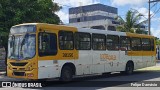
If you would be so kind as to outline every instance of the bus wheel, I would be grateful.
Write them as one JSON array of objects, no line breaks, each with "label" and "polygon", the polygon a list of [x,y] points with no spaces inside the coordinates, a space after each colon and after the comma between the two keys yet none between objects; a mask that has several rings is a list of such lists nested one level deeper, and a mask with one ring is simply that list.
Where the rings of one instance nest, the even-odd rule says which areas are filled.
[{"label": "bus wheel", "polygon": [[134,67],[133,63],[132,62],[128,62],[126,65],[125,74],[129,75],[133,73]]},{"label": "bus wheel", "polygon": [[101,76],[110,76],[111,74],[111,72],[106,72],[101,74],[103,75]]},{"label": "bus wheel", "polygon": [[73,76],[73,75],[71,67],[67,66],[64,66],[62,69],[60,79],[60,81],[71,81]]}]

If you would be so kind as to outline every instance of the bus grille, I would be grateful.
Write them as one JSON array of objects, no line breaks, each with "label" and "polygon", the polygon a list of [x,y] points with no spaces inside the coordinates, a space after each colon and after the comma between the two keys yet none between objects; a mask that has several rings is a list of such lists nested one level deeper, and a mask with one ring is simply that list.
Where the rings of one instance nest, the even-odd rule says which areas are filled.
[{"label": "bus grille", "polygon": [[9,63],[13,66],[24,66],[28,63],[27,62],[19,63],[13,62]]},{"label": "bus grille", "polygon": [[13,75],[18,76],[25,76],[25,72],[13,72]]}]

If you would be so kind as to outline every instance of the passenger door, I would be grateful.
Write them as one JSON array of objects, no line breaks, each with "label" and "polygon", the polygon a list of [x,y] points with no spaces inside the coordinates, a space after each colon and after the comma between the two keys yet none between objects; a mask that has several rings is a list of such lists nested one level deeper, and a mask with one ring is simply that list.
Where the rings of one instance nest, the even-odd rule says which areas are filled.
[{"label": "passenger door", "polygon": [[130,55],[131,49],[131,42],[130,37],[124,36],[120,36],[120,63],[119,61],[120,65],[119,67],[120,71],[124,71],[126,66],[127,61],[132,60],[132,56]]},{"label": "passenger door", "polygon": [[77,75],[90,74],[91,72],[92,67],[91,69],[92,62],[91,51],[91,35],[88,33],[80,32],[76,32],[75,35],[75,47],[78,51],[79,49],[79,56],[78,60],[75,60],[76,69],[77,73]]},{"label": "passenger door", "polygon": [[142,38],[142,47],[143,53],[142,51],[143,59],[143,67],[144,67],[148,66],[146,65],[150,63],[147,63],[151,61],[152,54],[151,51],[151,43],[150,39],[144,38]]},{"label": "passenger door", "polygon": [[119,36],[117,35],[107,35],[106,45],[107,49],[106,53],[104,54],[105,60],[106,58],[105,71],[107,72],[118,71],[120,66],[120,65],[119,61],[120,63],[119,58]]},{"label": "passenger door", "polygon": [[93,51],[92,51],[93,65],[93,73],[101,73],[105,72],[105,63],[107,61],[102,59],[102,55],[106,53],[106,36],[103,34],[92,34],[92,47]]},{"label": "passenger door", "polygon": [[[47,78],[58,77],[59,73],[58,67],[56,67],[57,65],[58,64],[53,62],[55,61],[53,61],[56,56],[58,51],[57,46],[57,35],[55,33],[49,32],[40,32],[38,36],[38,79]],[[57,68],[54,68],[55,67]]]},{"label": "passenger door", "polygon": [[132,59],[134,62],[134,69],[142,68],[143,66],[142,54],[143,50],[142,52],[141,38],[136,37],[132,37],[131,41],[131,45],[132,47],[131,46],[132,51],[128,53],[131,57],[132,55]]}]

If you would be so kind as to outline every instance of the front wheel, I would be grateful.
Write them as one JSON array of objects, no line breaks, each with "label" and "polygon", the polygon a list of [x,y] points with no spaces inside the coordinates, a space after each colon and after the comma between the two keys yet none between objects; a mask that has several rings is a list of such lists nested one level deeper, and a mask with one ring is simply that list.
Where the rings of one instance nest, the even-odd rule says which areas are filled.
[{"label": "front wheel", "polygon": [[107,73],[102,73],[102,76],[110,76],[111,74],[111,72],[105,72]]},{"label": "front wheel", "polygon": [[62,69],[60,79],[60,81],[71,81],[73,76],[73,75],[71,67],[67,66],[64,66]]},{"label": "front wheel", "polygon": [[126,65],[125,73],[128,75],[132,74],[134,69],[134,67],[133,63],[130,62],[129,61]]}]

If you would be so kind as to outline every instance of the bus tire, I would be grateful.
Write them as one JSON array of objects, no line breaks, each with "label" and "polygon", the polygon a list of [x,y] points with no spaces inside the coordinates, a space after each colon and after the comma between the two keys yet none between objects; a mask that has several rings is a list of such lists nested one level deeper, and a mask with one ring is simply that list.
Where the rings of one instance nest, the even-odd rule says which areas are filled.
[{"label": "bus tire", "polygon": [[102,73],[102,76],[106,77],[104,76],[110,76],[111,74],[111,72],[104,72],[106,73]]},{"label": "bus tire", "polygon": [[72,73],[73,69],[72,71],[71,67],[67,66],[64,66],[62,69],[60,79],[60,81],[71,81],[73,77],[73,71]]},{"label": "bus tire", "polygon": [[131,62],[127,62],[125,70],[125,74],[130,75],[133,73],[134,67],[133,63]]}]

